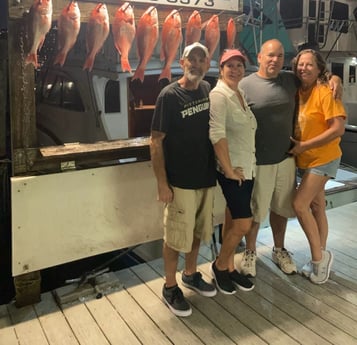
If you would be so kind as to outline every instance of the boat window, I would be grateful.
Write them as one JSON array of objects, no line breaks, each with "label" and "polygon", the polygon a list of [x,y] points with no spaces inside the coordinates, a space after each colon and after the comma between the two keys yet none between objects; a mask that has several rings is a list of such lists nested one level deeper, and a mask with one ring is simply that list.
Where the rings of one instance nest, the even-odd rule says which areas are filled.
[{"label": "boat window", "polygon": [[280,13],[284,24],[286,29],[301,28],[303,23],[303,1],[301,0],[297,0],[299,1],[280,1]]},{"label": "boat window", "polygon": [[332,62],[331,65],[331,72],[335,75],[339,76],[341,79],[343,83],[344,81],[344,77],[343,79],[344,73],[344,64],[342,63],[338,63]]},{"label": "boat window", "polygon": [[346,33],[348,32],[349,24],[349,5],[337,1],[333,1],[333,9],[331,18],[332,20],[330,27],[331,30],[339,32]]},{"label": "boat window", "polygon": [[66,109],[71,110],[82,112],[84,111],[83,103],[81,99],[80,94],[76,85],[73,81],[69,80],[63,76],[54,74],[47,77],[43,87],[42,98],[42,102],[51,105],[61,107]]},{"label": "boat window", "polygon": [[119,81],[109,80],[106,85],[105,90],[105,113],[116,113],[121,111],[120,98],[120,90]]},{"label": "boat window", "polygon": [[349,68],[349,83],[356,83],[356,66],[354,65],[350,65]]}]

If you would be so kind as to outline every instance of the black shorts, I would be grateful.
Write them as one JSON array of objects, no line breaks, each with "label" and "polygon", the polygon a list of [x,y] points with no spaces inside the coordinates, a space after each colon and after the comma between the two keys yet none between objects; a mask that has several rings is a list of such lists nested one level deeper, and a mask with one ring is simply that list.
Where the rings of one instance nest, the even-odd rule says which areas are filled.
[{"label": "black shorts", "polygon": [[217,178],[220,185],[227,204],[227,206],[231,213],[232,219],[247,218],[252,217],[251,204],[251,196],[253,188],[254,180],[248,180],[242,181],[241,187],[237,180],[228,179],[221,173],[217,171]]}]

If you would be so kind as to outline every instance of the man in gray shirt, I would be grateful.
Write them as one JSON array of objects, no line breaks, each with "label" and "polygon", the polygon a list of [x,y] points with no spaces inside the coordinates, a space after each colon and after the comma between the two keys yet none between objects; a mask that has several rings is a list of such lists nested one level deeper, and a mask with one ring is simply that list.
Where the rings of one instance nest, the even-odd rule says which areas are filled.
[{"label": "man in gray shirt", "polygon": [[291,144],[290,138],[293,133],[293,128],[295,104],[295,97],[298,85],[297,78],[291,73],[281,71],[284,61],[284,49],[280,41],[275,39],[264,42],[258,55],[259,70],[245,78],[239,84],[245,93],[245,97],[257,120],[256,145],[257,172],[252,197],[252,208],[254,219],[253,226],[250,232],[246,237],[246,247],[240,267],[241,273],[254,277],[256,273],[255,263],[256,259],[256,240],[260,224],[266,217],[270,208],[270,214],[269,218],[274,238],[274,246],[272,254],[273,261],[277,264],[284,273],[289,274],[296,273],[296,266],[289,253],[284,246],[285,233],[288,218],[294,216],[292,205],[292,199],[296,184],[294,158],[288,154]]}]

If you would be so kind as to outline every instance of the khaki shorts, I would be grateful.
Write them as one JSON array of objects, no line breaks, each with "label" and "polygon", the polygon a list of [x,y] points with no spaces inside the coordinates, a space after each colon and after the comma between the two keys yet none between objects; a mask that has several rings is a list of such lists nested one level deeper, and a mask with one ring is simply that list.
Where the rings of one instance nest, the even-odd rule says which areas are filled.
[{"label": "khaki shorts", "polygon": [[295,213],[292,206],[293,199],[296,188],[296,170],[295,159],[292,157],[284,160],[277,164],[257,166],[256,175],[252,195],[252,201],[251,205],[253,214],[254,221],[260,223],[264,221],[269,211],[269,209],[275,213],[286,218],[295,217]]},{"label": "khaki shorts", "polygon": [[164,241],[169,247],[175,250],[186,253],[191,252],[194,237],[201,239],[202,241],[209,242],[211,239],[213,231],[213,213],[214,187],[194,190],[173,187],[174,197],[173,202],[166,205],[164,211]]}]

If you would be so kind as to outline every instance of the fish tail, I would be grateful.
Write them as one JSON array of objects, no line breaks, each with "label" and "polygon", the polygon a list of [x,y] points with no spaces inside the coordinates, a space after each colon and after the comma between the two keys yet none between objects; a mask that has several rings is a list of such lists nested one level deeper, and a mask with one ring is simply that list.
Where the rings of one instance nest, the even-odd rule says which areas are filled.
[{"label": "fish tail", "polygon": [[132,80],[139,79],[140,79],[142,83],[144,80],[144,70],[143,68],[139,66],[136,70],[133,77],[132,76]]},{"label": "fish tail", "polygon": [[64,64],[67,56],[67,54],[62,52],[59,52],[56,56],[54,61],[54,65],[59,64],[62,68]]},{"label": "fish tail", "polygon": [[83,66],[83,70],[88,69],[89,72],[91,72],[93,67],[94,62],[94,58],[92,56],[88,56]]},{"label": "fish tail", "polygon": [[37,54],[35,53],[29,53],[26,58],[25,61],[25,63],[26,65],[32,63],[35,68],[39,67],[38,66]]},{"label": "fish tail", "polygon": [[170,81],[171,81],[171,73],[170,66],[165,66],[162,71],[160,75],[158,80],[167,79]]},{"label": "fish tail", "polygon": [[121,64],[122,70],[123,72],[127,71],[131,73],[132,72],[131,67],[129,61],[127,57],[123,57],[122,55],[121,60]]}]

